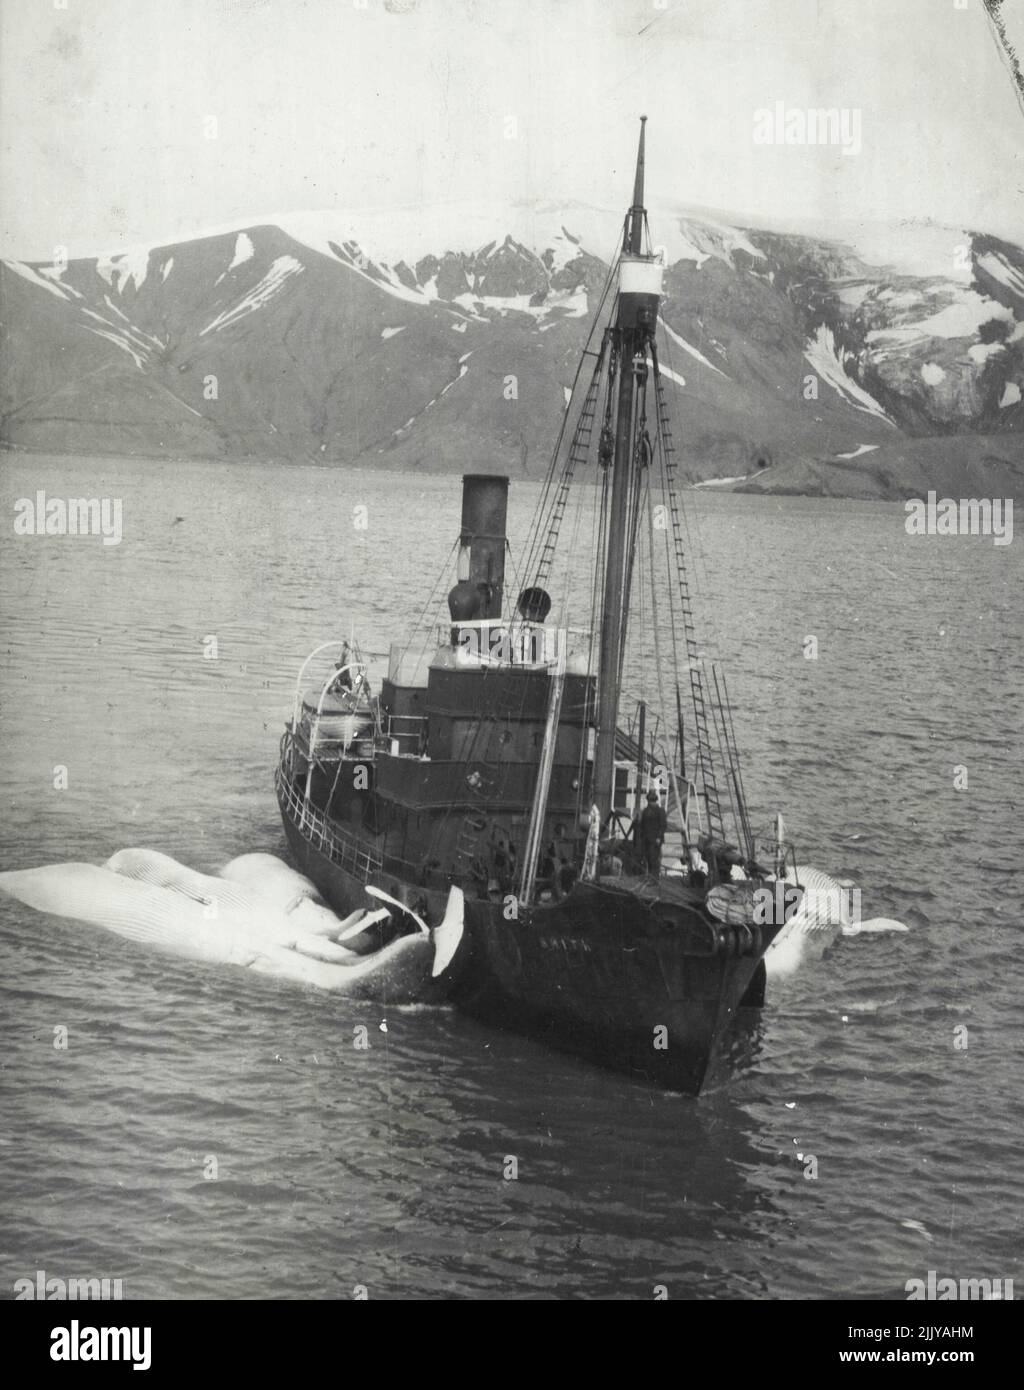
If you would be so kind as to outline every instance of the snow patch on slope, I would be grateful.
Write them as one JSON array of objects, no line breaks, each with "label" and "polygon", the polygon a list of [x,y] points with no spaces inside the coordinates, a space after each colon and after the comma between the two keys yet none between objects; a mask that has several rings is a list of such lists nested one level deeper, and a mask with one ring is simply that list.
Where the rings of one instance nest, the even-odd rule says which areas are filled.
[{"label": "snow patch on slope", "polygon": [[696,489],[722,487],[742,482],[746,480],[749,475],[738,475],[739,476],[713,478],[704,480],[692,485]]},{"label": "snow patch on slope", "polygon": [[537,319],[550,319],[559,310],[558,317],[573,318],[586,316],[588,312],[588,301],[585,289],[581,288],[571,293],[551,296],[538,306],[531,303],[532,296],[524,293],[512,296],[482,296],[467,292],[455,297],[451,302],[479,317],[482,311],[491,310],[503,317],[512,312],[522,313]]},{"label": "snow patch on slope", "polygon": [[803,354],[820,376],[845,400],[857,409],[874,416],[890,425],[894,424],[880,404],[847,373],[845,363],[846,354],[841,355],[837,349],[832,330],[822,323]]},{"label": "snow patch on slope", "polygon": [[468,360],[472,355],[473,350],[471,350],[458,359],[458,375],[448,382],[436,396],[426,403],[423,409],[408,419],[403,426],[393,432],[393,439],[401,439],[406,435],[419,417],[427,412],[441,400],[469,371]]},{"label": "snow patch on slope", "polygon": [[98,312],[83,307],[80,312],[101,324],[103,328],[94,328],[90,325],[81,325],[97,335],[113,343],[131,356],[141,371],[148,364],[154,348],[160,349],[166,345],[161,340],[136,328],[125,319],[125,327],[113,323]]},{"label": "snow patch on slope", "polygon": [[987,253],[978,257],[977,264],[993,278],[1020,296],[1024,297],[1024,276],[1001,255],[997,253]]},{"label": "snow patch on slope", "polygon": [[147,276],[150,252],[147,247],[136,247],[123,252],[97,258],[96,263],[96,273],[114,289],[114,276],[117,275],[117,293],[122,294],[129,281],[133,283],[136,289],[140,289]]},{"label": "snow patch on slope", "polygon": [[69,267],[65,264],[38,265],[37,269],[39,274],[45,277],[51,283],[57,284],[65,295],[81,300],[84,296],[76,289],[72,285],[63,283],[63,277]]},{"label": "snow patch on slope", "polygon": [[240,232],[237,237],[233,259],[228,267],[229,272],[233,270],[238,266],[253,258],[255,253],[251,238],[244,232]]},{"label": "snow patch on slope", "polygon": [[908,346],[921,344],[931,339],[960,339],[974,337],[982,324],[995,319],[1016,323],[1015,317],[1009,308],[970,289],[962,289],[953,301],[926,318],[881,329],[873,329],[866,334],[866,342],[883,345],[892,343],[894,351],[902,351]]},{"label": "snow patch on slope", "polygon": [[200,332],[199,336],[231,326],[267,304],[281,291],[288,279],[303,272],[304,266],[293,257],[287,255],[276,258],[267,273],[254,288],[233,306],[218,316]]},{"label": "snow patch on slope", "polygon": [[104,295],[104,301],[108,307],[126,323],[130,324],[130,321],[120,308],[110,299],[109,295]]},{"label": "snow patch on slope", "polygon": [[[663,362],[659,361],[659,371],[661,376],[672,381],[681,387],[685,387],[686,383],[685,378],[680,374],[667,367]],[[653,372],[653,360],[648,356],[647,363],[648,368]]]},{"label": "snow patch on slope", "polygon": [[400,278],[393,266],[402,260],[403,253],[396,252],[394,264],[373,257],[380,254],[380,246],[372,238],[358,232],[347,214],[295,213],[272,219],[278,227],[297,242],[340,264],[381,290],[403,301],[418,304],[429,302],[429,296],[422,290],[409,288]]},{"label": "snow patch on slope", "polygon": [[660,318],[661,323],[669,337],[679,346],[702,364],[723,377],[728,377],[723,371],[712,363],[696,348],[671,328],[664,318]]},{"label": "snow patch on slope", "polygon": [[214,284],[220,284],[234,269],[252,259],[255,253],[251,238],[244,232],[239,232],[236,239],[233,258],[226,270],[217,277]]},{"label": "snow patch on slope", "polygon": [[126,335],[117,333],[114,329],[95,328],[89,325],[83,325],[88,331],[113,343],[131,356],[139,370],[144,369],[147,359],[131,343]]},{"label": "snow patch on slope", "polygon": [[24,262],[6,260],[2,263],[15,273],[30,283],[45,290],[63,300],[68,299],[67,288],[47,278],[32,266]]},{"label": "snow patch on slope", "polygon": [[978,365],[982,365],[992,356],[1004,350],[1005,343],[997,341],[972,344],[968,349],[968,355],[972,361]]},{"label": "snow patch on slope", "polygon": [[853,452],[835,454],[835,458],[842,460],[852,460],[866,453],[874,451],[878,449],[879,445],[873,445],[861,444]]},{"label": "snow patch on slope", "polygon": [[563,225],[551,239],[549,245],[539,249],[548,253],[544,262],[551,274],[555,274],[563,269],[581,253],[582,248],[579,238],[573,235]]},{"label": "snow patch on slope", "polygon": [[708,218],[694,219],[684,217],[679,220],[679,230],[692,251],[686,258],[697,259],[698,267],[711,256],[733,267],[735,252],[742,251],[756,260],[766,260],[765,253],[754,245],[740,228]]}]

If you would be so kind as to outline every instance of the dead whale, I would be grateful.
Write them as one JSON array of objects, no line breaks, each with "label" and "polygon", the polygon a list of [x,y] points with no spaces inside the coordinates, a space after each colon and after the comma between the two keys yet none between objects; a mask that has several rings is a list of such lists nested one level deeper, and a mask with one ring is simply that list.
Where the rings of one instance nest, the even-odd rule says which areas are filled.
[{"label": "dead whale", "polygon": [[[357,957],[322,934],[307,930],[280,906],[280,898],[232,881],[200,874],[153,850],[120,851],[103,867],[85,863],[71,863],[0,873],[0,891],[36,910],[98,926],[122,938],[186,959],[238,966],[259,973],[356,998],[410,1003],[438,998],[439,988],[432,978],[436,942],[421,933],[401,935],[370,955]],[[461,903],[449,904],[447,939],[461,919]],[[334,928],[339,932],[345,923],[335,917]]]}]

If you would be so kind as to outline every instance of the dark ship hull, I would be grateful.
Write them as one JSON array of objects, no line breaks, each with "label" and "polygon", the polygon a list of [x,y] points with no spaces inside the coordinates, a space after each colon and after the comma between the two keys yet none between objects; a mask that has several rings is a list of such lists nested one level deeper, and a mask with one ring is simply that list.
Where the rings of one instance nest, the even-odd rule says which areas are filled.
[{"label": "dark ship hull", "polygon": [[[506,920],[502,904],[466,899],[464,937],[451,968],[434,984],[434,1002],[448,1002],[485,1023],[522,1033],[595,1063],[672,1090],[696,1095],[703,1089],[723,1040],[741,1006],[763,1003],[764,955],[776,929],[733,927],[714,920],[684,886],[667,894],[665,880],[656,888],[651,880],[618,880],[608,883],[577,882],[562,900],[523,911],[516,920]],[[327,821],[328,841],[303,818],[299,799],[281,771],[278,777],[279,802],[286,836],[297,867],[315,883],[334,910],[343,916],[365,904],[367,880],[415,908],[429,920],[441,920],[448,890],[406,882],[361,858],[357,843]]]}]

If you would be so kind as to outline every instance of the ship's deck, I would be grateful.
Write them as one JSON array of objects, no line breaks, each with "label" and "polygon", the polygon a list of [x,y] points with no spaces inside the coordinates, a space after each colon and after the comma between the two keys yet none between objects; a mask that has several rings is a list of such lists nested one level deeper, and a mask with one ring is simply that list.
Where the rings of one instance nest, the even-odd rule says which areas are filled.
[{"label": "ship's deck", "polygon": [[661,903],[693,908],[703,902],[704,894],[693,888],[677,875],[663,874],[657,877],[650,875],[620,875],[616,876],[602,875],[597,880],[601,887],[620,891],[648,904]]}]

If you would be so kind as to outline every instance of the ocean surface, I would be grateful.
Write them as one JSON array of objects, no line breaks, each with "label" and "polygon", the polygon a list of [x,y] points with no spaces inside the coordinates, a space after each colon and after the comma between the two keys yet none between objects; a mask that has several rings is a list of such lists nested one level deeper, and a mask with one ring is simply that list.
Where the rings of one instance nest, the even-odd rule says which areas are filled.
[{"label": "ocean surface", "polygon": [[[119,1277],[129,1298],[369,1298],[651,1299],[662,1285],[670,1298],[901,1298],[913,1277],[1024,1278],[1021,1076],[1024,1069],[1021,695],[1024,684],[1024,541],[1000,548],[984,537],[907,538],[902,505],[733,496],[685,494],[704,551],[710,615],[727,669],[749,800],[761,825],[780,807],[802,860],[860,885],[864,915],[902,920],[908,932],[844,937],[771,986],[759,1031],[722,1087],[696,1101],[650,1089],[445,1010],[393,1009],[331,997],[238,970],[170,959],[96,929],[0,899],[0,1297],[21,1277]],[[0,494],[3,645],[0,730],[6,786],[0,869],[103,859],[124,846],[152,846],[208,873],[248,850],[287,855],[271,780],[299,662],[318,642],[356,630],[365,648],[383,655],[419,615],[458,533],[459,480],[340,469],[3,457]],[[45,494],[122,499],[123,540],[14,535],[15,501]],[[522,540],[539,485],[512,485],[511,539]],[[358,1026],[369,1028],[370,1049],[352,1047]]]}]

